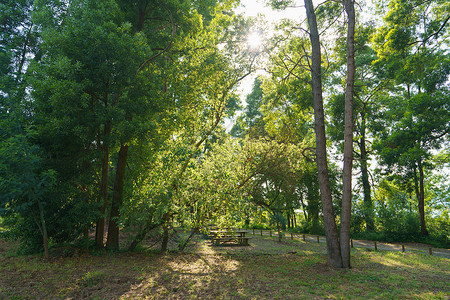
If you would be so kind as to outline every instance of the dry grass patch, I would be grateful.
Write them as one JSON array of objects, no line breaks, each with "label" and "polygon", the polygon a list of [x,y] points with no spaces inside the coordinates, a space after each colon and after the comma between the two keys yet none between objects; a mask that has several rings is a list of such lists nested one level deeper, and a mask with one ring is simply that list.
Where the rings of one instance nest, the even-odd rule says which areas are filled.
[{"label": "dry grass patch", "polygon": [[211,246],[209,241],[197,236],[193,245],[184,253],[169,253],[164,255],[151,252],[107,254],[97,256],[82,254],[72,257],[55,257],[48,261],[39,256],[6,257],[0,255],[0,298],[23,299],[68,299],[218,299],[340,299],[344,298],[369,299],[401,298],[410,299],[448,299],[450,295],[450,259],[422,255],[368,251],[360,249],[352,250],[353,268],[349,270],[335,270],[327,265],[325,244],[286,239],[280,244],[276,238],[254,236],[249,247],[221,247]]}]

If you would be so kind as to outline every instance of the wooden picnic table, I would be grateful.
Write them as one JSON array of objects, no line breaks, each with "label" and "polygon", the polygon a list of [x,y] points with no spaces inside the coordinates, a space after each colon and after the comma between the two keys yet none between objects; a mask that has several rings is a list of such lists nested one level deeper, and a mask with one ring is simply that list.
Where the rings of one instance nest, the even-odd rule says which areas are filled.
[{"label": "wooden picnic table", "polygon": [[211,239],[213,244],[218,245],[223,245],[227,243],[236,243],[240,245],[247,246],[249,245],[248,240],[252,238],[250,237],[246,237],[246,235],[247,231],[237,230],[239,231],[227,230],[211,230],[210,233]]}]

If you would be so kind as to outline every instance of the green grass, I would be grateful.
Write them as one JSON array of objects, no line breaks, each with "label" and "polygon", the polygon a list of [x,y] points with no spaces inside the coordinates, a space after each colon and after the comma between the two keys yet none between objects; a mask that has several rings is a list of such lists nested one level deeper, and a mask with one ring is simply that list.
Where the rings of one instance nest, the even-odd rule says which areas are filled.
[{"label": "green grass", "polygon": [[257,235],[250,240],[250,247],[212,247],[207,240],[197,237],[196,242],[184,253],[157,254],[153,251],[94,256],[86,254],[70,257],[54,257],[48,261],[39,256],[18,256],[12,257],[0,256],[0,298],[14,299],[55,298],[123,299],[307,299],[448,299],[450,295],[450,259],[412,253],[368,251],[362,248],[352,249],[352,269],[337,270],[327,266],[325,244],[286,239],[281,243],[277,243],[277,237],[261,237]]}]

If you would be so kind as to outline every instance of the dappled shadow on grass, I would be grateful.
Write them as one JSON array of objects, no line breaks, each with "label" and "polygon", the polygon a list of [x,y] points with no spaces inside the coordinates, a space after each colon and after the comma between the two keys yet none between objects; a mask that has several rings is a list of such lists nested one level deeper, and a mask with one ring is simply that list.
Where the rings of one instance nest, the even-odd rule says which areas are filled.
[{"label": "dappled shadow on grass", "polygon": [[222,247],[212,246],[210,242],[197,235],[194,243],[187,248],[185,253],[158,254],[153,252],[118,253],[95,256],[85,254],[78,257],[54,259],[48,262],[35,256],[0,259],[0,289],[5,298],[31,298],[148,299],[187,299],[191,298],[208,299],[306,299],[341,298],[379,299],[390,298],[447,298],[450,294],[448,283],[450,279],[450,260],[409,254],[367,251],[363,249],[354,249],[352,253],[353,269],[347,270],[337,270],[327,266],[325,244],[286,239],[279,243],[276,238],[254,236],[248,247]]}]

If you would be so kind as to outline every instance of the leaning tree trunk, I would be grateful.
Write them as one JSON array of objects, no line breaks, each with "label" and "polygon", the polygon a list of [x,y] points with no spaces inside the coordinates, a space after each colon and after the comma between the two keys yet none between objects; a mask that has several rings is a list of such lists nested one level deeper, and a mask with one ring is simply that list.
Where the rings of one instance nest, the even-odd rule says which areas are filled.
[{"label": "leaning tree trunk", "polygon": [[354,44],[355,24],[355,13],[353,0],[345,0],[344,4],[348,19],[347,44],[347,73],[345,95],[345,118],[344,141],[344,155],[343,178],[343,192],[341,216],[340,239],[342,262],[344,268],[351,268],[350,255],[350,228],[351,214],[352,192],[352,175],[353,153],[353,98],[355,74]]},{"label": "leaning tree trunk", "polygon": [[316,141],[316,160],[318,173],[319,185],[321,196],[325,230],[326,234],[328,260],[333,267],[342,268],[342,259],[334,213],[327,161],[325,127],[322,92],[321,71],[321,53],[319,36],[314,8],[311,0],[304,0],[309,27],[309,29],[312,51],[311,66],[312,86]]},{"label": "leaning tree trunk", "polygon": [[112,203],[109,221],[108,232],[106,247],[109,250],[119,250],[119,231],[118,220],[120,215],[119,212],[120,208],[122,205],[122,198],[124,182],[124,177],[127,158],[128,152],[128,145],[124,145],[122,144],[119,151],[118,156],[118,160],[114,186]]}]

